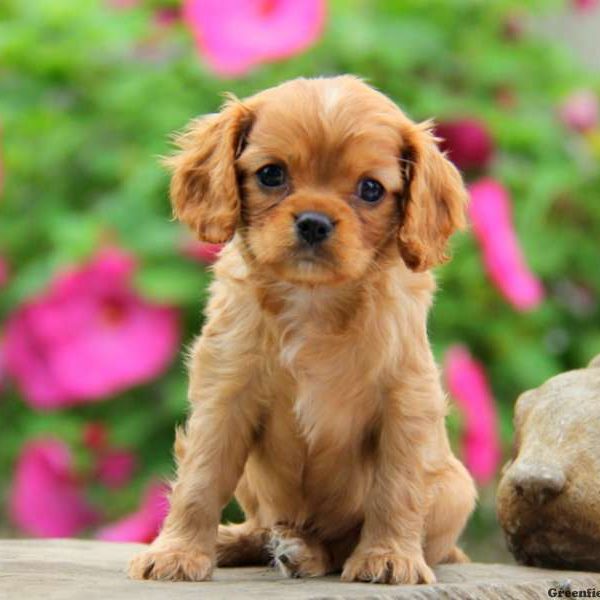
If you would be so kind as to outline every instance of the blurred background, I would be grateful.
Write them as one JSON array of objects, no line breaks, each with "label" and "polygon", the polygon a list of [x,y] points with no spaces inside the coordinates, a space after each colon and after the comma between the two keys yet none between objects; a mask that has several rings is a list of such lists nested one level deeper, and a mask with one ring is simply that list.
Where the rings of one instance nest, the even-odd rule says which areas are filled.
[{"label": "blurred background", "polygon": [[[171,219],[167,176],[158,159],[171,151],[170,135],[194,116],[217,110],[225,90],[244,96],[292,77],[356,73],[390,96],[415,120],[436,119],[440,143],[463,173],[471,191],[471,230],[454,238],[454,260],[437,271],[440,289],[430,324],[431,337],[451,399],[450,429],[454,446],[477,480],[482,497],[463,544],[474,560],[509,560],[494,516],[494,489],[501,466],[511,452],[513,405],[519,393],[562,371],[583,366],[600,350],[600,129],[598,123],[600,9],[595,0],[163,0],[50,0],[43,2],[4,0],[0,4],[0,536],[81,536],[128,541],[151,541],[164,515],[164,481],[171,477],[174,424],[184,421],[186,409],[184,350],[198,332],[217,248],[197,242]],[[241,518],[233,503],[225,511],[225,519]]]}]

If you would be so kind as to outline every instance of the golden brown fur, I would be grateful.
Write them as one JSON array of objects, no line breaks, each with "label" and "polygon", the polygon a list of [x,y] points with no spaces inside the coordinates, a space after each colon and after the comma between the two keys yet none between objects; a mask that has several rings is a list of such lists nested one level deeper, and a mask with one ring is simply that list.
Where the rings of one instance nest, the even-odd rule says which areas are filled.
[{"label": "golden brown fur", "polygon": [[[204,580],[215,566],[266,562],[270,551],[285,574],[310,577],[341,570],[343,580],[410,583],[435,581],[431,566],[441,562],[467,560],[455,543],[473,507],[476,495],[471,479],[450,450],[444,425],[446,403],[427,338],[426,321],[435,286],[429,268],[445,260],[446,240],[464,221],[465,191],[458,173],[439,151],[427,124],[415,125],[390,100],[352,76],[295,80],[242,101],[230,98],[221,113],[196,120],[180,139],[181,152],[170,160],[173,173],[171,193],[175,214],[207,241],[222,242],[231,239],[216,265],[206,323],[189,359],[191,415],[176,444],[178,471],[171,497],[171,511],[156,542],[129,565],[132,578]],[[333,233],[317,250],[301,247],[293,222],[304,210],[327,214],[335,225]],[[256,172],[271,162],[285,166],[289,178],[282,188],[266,189],[257,182]],[[242,525],[218,526],[221,510],[234,492],[247,517]],[[386,191],[381,200],[371,204],[358,197],[357,184],[365,176],[380,181]]]}]

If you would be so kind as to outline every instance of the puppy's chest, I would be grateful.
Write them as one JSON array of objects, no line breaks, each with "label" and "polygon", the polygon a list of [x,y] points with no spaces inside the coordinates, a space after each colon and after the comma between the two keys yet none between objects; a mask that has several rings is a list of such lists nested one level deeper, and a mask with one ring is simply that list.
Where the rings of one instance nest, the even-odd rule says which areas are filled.
[{"label": "puppy's chest", "polygon": [[314,299],[298,297],[296,303],[292,303],[278,317],[275,323],[277,343],[277,368],[282,370],[293,389],[288,390],[288,402],[299,430],[310,447],[315,447],[325,440],[340,445],[356,436],[361,437],[362,430],[373,420],[382,400],[382,392],[376,380],[372,377],[370,361],[363,355],[361,341],[344,331],[333,329],[327,313]]},{"label": "puppy's chest", "polygon": [[373,465],[377,442],[377,408],[380,392],[376,388],[357,381],[351,372],[341,379],[327,377],[322,373],[304,372],[295,376],[285,375],[276,378],[280,383],[288,382],[287,388],[276,391],[259,440],[256,454],[258,467],[278,490],[286,490],[286,496],[294,498],[288,517],[302,522],[307,519],[322,532],[348,527],[360,521],[364,497],[372,479]]},{"label": "puppy's chest", "polygon": [[351,319],[336,307],[335,298],[329,290],[311,291],[296,289],[284,296],[281,308],[271,321],[276,342],[277,354],[280,365],[299,378],[305,375],[318,378],[322,381],[324,377],[335,378],[351,358],[357,355],[357,336],[350,332],[349,324]]}]

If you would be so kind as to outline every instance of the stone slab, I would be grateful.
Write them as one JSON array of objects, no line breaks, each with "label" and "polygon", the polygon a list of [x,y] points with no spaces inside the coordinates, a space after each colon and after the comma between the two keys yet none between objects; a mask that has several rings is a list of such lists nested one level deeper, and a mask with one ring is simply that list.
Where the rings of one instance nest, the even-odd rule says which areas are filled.
[{"label": "stone slab", "polygon": [[439,582],[434,586],[396,586],[340,582],[336,576],[311,579],[286,579],[271,568],[249,568],[217,569],[213,581],[198,583],[138,582],[126,578],[125,567],[129,558],[144,546],[136,544],[124,544],[79,540],[0,540],[0,600],[122,600],[136,598],[145,600],[164,599],[224,600],[253,599],[314,600],[391,600],[411,598],[422,600],[442,598],[449,600],[523,600],[549,597],[549,588],[559,588],[579,591],[595,587],[600,597],[600,573],[557,571],[508,565],[474,563],[461,565],[444,565],[435,569]]}]

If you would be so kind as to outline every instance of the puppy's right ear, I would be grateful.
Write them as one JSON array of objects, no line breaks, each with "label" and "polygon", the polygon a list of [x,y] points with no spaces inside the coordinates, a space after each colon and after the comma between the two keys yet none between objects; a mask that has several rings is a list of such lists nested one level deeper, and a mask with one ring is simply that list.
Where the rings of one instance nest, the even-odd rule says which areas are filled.
[{"label": "puppy's right ear", "polygon": [[189,226],[203,242],[224,243],[233,237],[240,215],[240,198],[235,167],[235,160],[243,148],[244,141],[252,122],[252,114],[249,108],[234,98],[229,98],[219,114],[212,114],[192,121],[184,133],[175,139],[180,151],[164,162],[172,171],[170,194],[175,217]]}]

